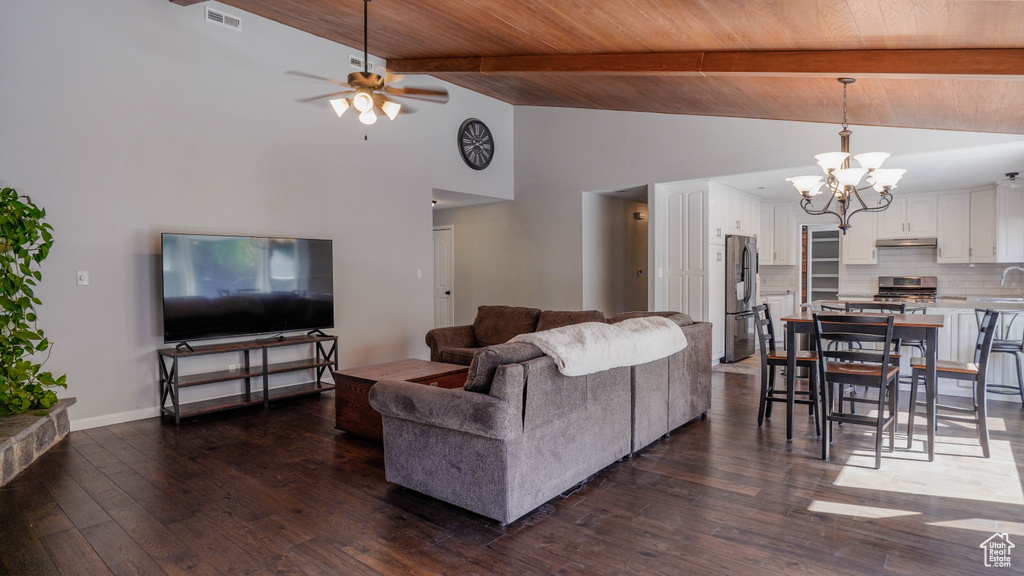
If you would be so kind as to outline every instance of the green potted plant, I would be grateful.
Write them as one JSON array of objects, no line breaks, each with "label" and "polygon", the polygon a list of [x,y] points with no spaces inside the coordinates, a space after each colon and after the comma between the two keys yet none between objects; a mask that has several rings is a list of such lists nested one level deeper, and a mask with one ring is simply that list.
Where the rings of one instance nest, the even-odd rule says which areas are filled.
[{"label": "green potted plant", "polygon": [[[53,388],[66,388],[66,374],[56,378],[50,373],[42,370],[42,365],[48,357],[50,344],[37,324],[36,306],[42,303],[34,294],[34,288],[41,279],[39,264],[46,258],[53,243],[51,225],[44,222],[45,211],[34,204],[29,197],[20,195],[13,189],[4,187],[0,192],[0,416],[19,413],[34,409],[47,409],[58,401]],[[36,362],[40,353],[47,353],[41,362]]]}]

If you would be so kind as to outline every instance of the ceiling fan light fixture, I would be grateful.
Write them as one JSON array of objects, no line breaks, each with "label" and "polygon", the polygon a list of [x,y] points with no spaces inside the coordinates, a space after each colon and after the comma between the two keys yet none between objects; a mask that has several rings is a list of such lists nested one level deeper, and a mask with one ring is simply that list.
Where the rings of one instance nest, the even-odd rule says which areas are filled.
[{"label": "ceiling fan light fixture", "polygon": [[371,108],[367,110],[360,113],[359,117],[359,121],[365,125],[370,125],[374,124],[377,120],[377,116]]},{"label": "ceiling fan light fixture", "polygon": [[381,104],[381,108],[385,114],[389,117],[393,121],[400,111],[401,105],[395,102],[389,101],[385,101]]},{"label": "ceiling fan light fixture", "polygon": [[368,90],[361,90],[352,98],[352,106],[359,112],[364,113],[371,110],[373,106],[373,100]]},{"label": "ceiling fan light fixture", "polygon": [[344,112],[350,107],[350,103],[348,99],[342,98],[334,99],[329,101],[332,106],[338,117],[341,117]]}]

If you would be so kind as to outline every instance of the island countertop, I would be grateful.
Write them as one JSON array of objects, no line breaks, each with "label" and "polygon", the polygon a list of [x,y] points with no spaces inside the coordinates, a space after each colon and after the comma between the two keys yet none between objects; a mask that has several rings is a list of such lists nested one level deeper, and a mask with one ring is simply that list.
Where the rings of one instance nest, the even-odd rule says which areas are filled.
[{"label": "island countertop", "polygon": [[[907,310],[960,311],[991,308],[997,311],[1011,313],[1024,312],[1024,298],[993,296],[941,296],[936,298],[936,302],[925,302],[907,301]],[[842,307],[848,302],[860,303],[873,301],[870,297],[862,297],[858,296],[833,300],[822,300],[805,303],[801,306],[805,308],[819,309],[823,306]]]}]

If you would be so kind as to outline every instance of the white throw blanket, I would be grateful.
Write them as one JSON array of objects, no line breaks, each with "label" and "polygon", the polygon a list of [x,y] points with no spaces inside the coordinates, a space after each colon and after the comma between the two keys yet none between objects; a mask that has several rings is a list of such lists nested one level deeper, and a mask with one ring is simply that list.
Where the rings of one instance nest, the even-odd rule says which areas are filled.
[{"label": "white throw blanket", "polygon": [[671,320],[657,316],[631,318],[615,324],[589,322],[515,336],[510,342],[527,342],[535,345],[554,359],[560,372],[567,376],[580,376],[616,367],[637,365],[666,357],[687,347],[686,338],[679,326]]}]

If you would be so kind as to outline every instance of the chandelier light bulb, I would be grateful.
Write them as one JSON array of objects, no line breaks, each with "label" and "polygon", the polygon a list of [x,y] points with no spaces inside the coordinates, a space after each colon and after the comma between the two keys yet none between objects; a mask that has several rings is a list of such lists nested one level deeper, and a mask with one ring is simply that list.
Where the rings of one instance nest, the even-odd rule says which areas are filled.
[{"label": "chandelier light bulb", "polygon": [[870,152],[856,155],[854,159],[858,161],[862,168],[869,170],[874,170],[880,168],[883,163],[891,154],[884,152]]},{"label": "chandelier light bulb", "polygon": [[833,174],[841,186],[857,186],[867,172],[867,169],[861,168],[846,168],[834,171]]},{"label": "chandelier light bulb", "polygon": [[372,125],[377,121],[377,117],[372,108],[360,113],[359,118],[360,122],[366,125]]},{"label": "chandelier light bulb", "polygon": [[373,99],[367,91],[360,90],[353,98],[352,103],[353,107],[358,111],[364,113],[372,109],[373,105]]},{"label": "chandelier light bulb", "polygon": [[872,172],[872,177],[876,186],[881,186],[884,188],[890,188],[895,187],[898,182],[906,171],[905,169],[877,169]]},{"label": "chandelier light bulb", "polygon": [[827,153],[819,154],[814,157],[819,165],[826,173],[843,168],[843,163],[849,158],[849,153],[843,152],[831,152]]},{"label": "chandelier light bulb", "polygon": [[342,98],[337,99],[333,99],[329,101],[332,106],[338,117],[341,117],[344,112],[349,108],[350,104],[349,99]]},{"label": "chandelier light bulb", "polygon": [[815,195],[820,193],[820,189],[823,184],[821,176],[799,176],[786,179],[791,182],[799,192],[805,196]]}]

